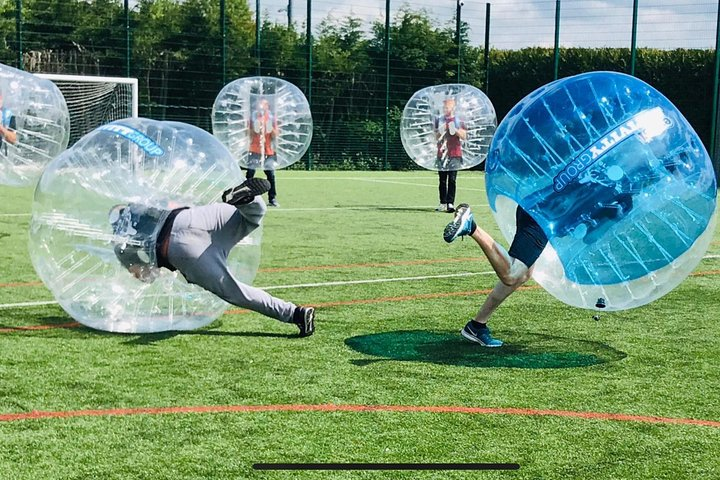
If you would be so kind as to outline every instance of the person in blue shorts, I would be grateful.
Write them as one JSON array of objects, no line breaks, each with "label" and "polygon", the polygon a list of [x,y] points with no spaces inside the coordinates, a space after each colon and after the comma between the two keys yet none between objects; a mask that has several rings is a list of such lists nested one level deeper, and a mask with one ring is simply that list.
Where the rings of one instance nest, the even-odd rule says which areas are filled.
[{"label": "person in blue shorts", "polygon": [[547,244],[548,240],[541,227],[525,210],[518,206],[516,212],[516,233],[508,252],[486,232],[475,223],[473,214],[468,204],[459,204],[453,220],[445,228],[443,236],[445,241],[449,243],[462,236],[471,236],[483,251],[500,280],[488,296],[474,319],[470,320],[461,331],[462,337],[487,347],[499,347],[503,345],[502,341],[493,337],[487,325],[489,318],[506,298],[531,278],[533,267]]}]

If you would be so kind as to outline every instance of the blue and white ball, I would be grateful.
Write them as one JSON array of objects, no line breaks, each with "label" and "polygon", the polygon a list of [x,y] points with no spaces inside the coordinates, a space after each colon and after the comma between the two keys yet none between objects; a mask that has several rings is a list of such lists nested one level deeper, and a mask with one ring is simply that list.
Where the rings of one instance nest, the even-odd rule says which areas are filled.
[{"label": "blue and white ball", "polygon": [[689,123],[671,102],[651,86],[634,77],[614,72],[591,72],[556,81],[533,92],[514,107],[498,127],[486,165],[486,186],[490,206],[505,237],[509,240],[514,236],[515,207],[519,204],[540,224],[549,239],[549,243],[536,265],[533,277],[551,294],[569,305],[594,309],[620,310],[641,306],[661,297],[680,284],[702,259],[714,234],[716,218],[716,181],[711,159]]}]

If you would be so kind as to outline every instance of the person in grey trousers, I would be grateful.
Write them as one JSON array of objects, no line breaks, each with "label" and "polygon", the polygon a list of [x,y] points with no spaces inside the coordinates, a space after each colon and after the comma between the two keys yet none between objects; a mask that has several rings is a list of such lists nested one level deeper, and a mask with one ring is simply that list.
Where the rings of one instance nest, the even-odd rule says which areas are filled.
[{"label": "person in grey trousers", "polygon": [[267,180],[254,178],[224,192],[222,198],[223,202],[197,207],[182,207],[169,210],[163,210],[139,204],[123,204],[114,206],[108,215],[115,236],[133,241],[118,242],[114,247],[115,255],[123,266],[139,280],[148,283],[156,279],[161,268],[180,272],[189,283],[195,284],[216,295],[231,304],[257,312],[285,323],[293,323],[299,327],[301,337],[312,335],[314,331],[314,307],[299,306],[272,296],[263,290],[245,284],[234,278],[227,265],[227,257],[232,248],[259,226],[266,211],[265,204],[260,196],[269,190],[270,184]]}]

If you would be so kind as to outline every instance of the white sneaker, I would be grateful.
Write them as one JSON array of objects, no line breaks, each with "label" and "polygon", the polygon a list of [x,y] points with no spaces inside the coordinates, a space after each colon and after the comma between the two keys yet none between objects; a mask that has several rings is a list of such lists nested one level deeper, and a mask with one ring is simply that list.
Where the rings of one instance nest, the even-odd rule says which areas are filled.
[{"label": "white sneaker", "polygon": [[448,202],[446,211],[449,213],[453,213],[455,210],[455,208],[453,204]]},{"label": "white sneaker", "polygon": [[446,212],[447,208],[447,204],[443,204],[441,203],[435,210],[435,211],[442,212]]}]

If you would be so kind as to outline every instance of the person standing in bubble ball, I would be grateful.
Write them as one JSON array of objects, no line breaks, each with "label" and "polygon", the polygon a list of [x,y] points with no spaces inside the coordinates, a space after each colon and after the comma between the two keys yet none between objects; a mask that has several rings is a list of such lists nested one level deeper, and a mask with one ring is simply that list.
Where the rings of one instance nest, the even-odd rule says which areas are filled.
[{"label": "person standing in bubble ball", "polygon": [[16,144],[17,142],[16,121],[15,116],[12,111],[4,106],[3,90],[0,87],[0,152],[5,155],[7,155],[7,143]]},{"label": "person standing in bubble ball", "polygon": [[222,203],[193,207],[170,206],[170,210],[160,209],[134,203],[116,205],[109,211],[109,221],[116,236],[114,252],[121,264],[136,278],[145,283],[152,283],[160,274],[161,268],[180,272],[189,283],[197,285],[214,294],[231,304],[257,312],[285,323],[293,323],[299,328],[301,337],[312,335],[315,329],[314,321],[315,311],[313,307],[299,306],[272,296],[263,290],[245,284],[237,280],[228,269],[227,258],[231,249],[258,227],[266,211],[265,204],[260,196],[269,190],[270,184],[266,179],[249,179],[238,186],[223,192]]},{"label": "person standing in bubble ball", "polygon": [[440,204],[436,210],[451,213],[455,211],[454,203],[455,201],[457,170],[446,170],[449,166],[462,164],[462,141],[467,138],[467,131],[464,122],[455,115],[456,102],[453,96],[443,100],[443,115],[435,118],[434,123],[434,129],[438,146],[437,159],[439,169],[439,190]]},{"label": "person standing in bubble ball", "polygon": [[[249,165],[266,165],[266,162],[273,162],[276,158],[274,143],[279,131],[276,117],[271,110],[269,102],[266,98],[261,98],[257,101],[256,108],[248,125],[251,138],[249,149]],[[264,172],[270,184],[270,189],[268,193],[268,205],[274,207],[280,207],[276,199],[276,182],[274,170],[270,169]],[[254,178],[257,169],[248,168],[247,173],[247,179]]]},{"label": "person standing in bubble ball", "polygon": [[516,212],[516,234],[508,251],[475,223],[473,214],[468,204],[459,204],[453,220],[446,226],[443,235],[444,240],[449,243],[462,236],[469,236],[475,241],[484,253],[500,280],[493,289],[474,318],[468,322],[461,331],[461,335],[468,340],[486,347],[499,347],[503,345],[502,341],[493,337],[487,324],[492,314],[510,295],[531,278],[534,264],[540,256],[548,242],[547,236],[539,225],[525,210],[518,206]]}]

